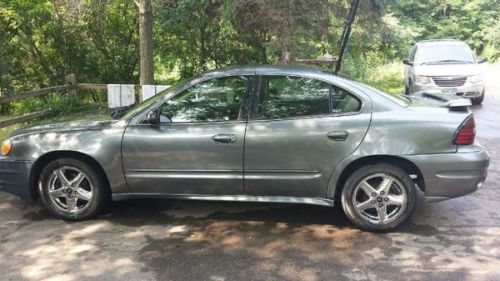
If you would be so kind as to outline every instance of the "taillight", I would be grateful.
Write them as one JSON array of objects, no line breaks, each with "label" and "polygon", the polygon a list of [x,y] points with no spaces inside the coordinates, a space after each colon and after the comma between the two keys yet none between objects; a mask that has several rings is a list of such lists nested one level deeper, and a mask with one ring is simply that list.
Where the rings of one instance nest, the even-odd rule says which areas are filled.
[{"label": "taillight", "polygon": [[476,133],[475,126],[475,122],[473,117],[470,117],[463,123],[462,124],[458,131],[454,140],[454,143],[458,145],[469,145],[474,143],[474,141]]}]

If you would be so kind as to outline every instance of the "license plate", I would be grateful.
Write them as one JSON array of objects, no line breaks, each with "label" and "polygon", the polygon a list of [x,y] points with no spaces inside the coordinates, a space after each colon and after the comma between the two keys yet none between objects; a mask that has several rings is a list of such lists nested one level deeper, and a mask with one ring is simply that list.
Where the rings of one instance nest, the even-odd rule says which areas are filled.
[{"label": "license plate", "polygon": [[457,91],[457,88],[444,88],[443,87],[442,92],[446,94],[456,95]]}]

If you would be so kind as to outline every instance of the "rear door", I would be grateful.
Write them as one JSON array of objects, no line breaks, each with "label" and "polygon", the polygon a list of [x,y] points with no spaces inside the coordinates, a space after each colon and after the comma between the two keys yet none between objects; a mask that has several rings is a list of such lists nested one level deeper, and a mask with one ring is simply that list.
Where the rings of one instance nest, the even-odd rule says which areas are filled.
[{"label": "rear door", "polygon": [[245,139],[244,165],[245,193],[250,195],[269,196],[325,197],[329,178],[337,163],[353,152],[360,144],[368,128],[371,116],[370,110],[363,110],[362,100],[344,89],[320,80],[294,76],[260,76],[257,97],[253,103],[252,118],[248,122]]}]

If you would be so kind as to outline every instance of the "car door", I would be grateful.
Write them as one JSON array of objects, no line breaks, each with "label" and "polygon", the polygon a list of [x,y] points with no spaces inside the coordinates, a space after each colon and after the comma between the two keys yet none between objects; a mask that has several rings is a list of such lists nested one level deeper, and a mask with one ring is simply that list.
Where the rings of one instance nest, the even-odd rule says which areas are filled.
[{"label": "car door", "polygon": [[247,114],[245,105],[249,76],[229,76],[209,79],[201,82],[179,93],[158,107],[160,118],[159,125],[138,124],[129,126],[126,130],[123,141],[123,166],[127,181],[131,190],[136,193],[155,194],[243,194],[243,151]]},{"label": "car door", "polygon": [[293,76],[261,76],[258,97],[252,106],[252,116],[248,123],[245,139],[245,154],[244,158],[245,172],[245,193],[250,195],[267,196],[325,197],[328,181],[336,165],[358,147],[368,128],[371,117],[371,110],[363,108],[363,102],[359,97],[339,87],[326,82],[310,78]]}]

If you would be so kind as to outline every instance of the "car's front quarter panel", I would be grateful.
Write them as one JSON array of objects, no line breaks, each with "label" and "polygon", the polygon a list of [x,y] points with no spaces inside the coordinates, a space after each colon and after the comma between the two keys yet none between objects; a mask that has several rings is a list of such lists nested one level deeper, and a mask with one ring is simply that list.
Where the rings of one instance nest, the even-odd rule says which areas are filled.
[{"label": "car's front quarter panel", "polygon": [[[47,155],[57,153],[64,155],[64,153],[77,153],[90,157],[96,161],[104,171],[114,192],[127,192],[128,188],[123,173],[121,162],[121,142],[124,130],[127,125],[127,121],[112,121],[79,128],[52,130],[45,130],[21,132],[15,134],[9,138],[12,144],[11,152],[6,156],[1,157],[0,162],[0,166],[5,168],[11,173],[0,172],[0,181],[4,187],[0,189],[17,195],[23,199],[29,201],[34,198],[29,198],[30,193],[23,189],[30,188],[29,183],[33,166]],[[19,168],[15,174],[17,188],[20,188],[24,190],[8,190],[13,188],[5,185],[5,181],[9,182],[14,165]]]}]

